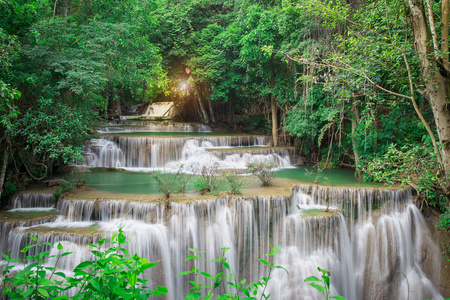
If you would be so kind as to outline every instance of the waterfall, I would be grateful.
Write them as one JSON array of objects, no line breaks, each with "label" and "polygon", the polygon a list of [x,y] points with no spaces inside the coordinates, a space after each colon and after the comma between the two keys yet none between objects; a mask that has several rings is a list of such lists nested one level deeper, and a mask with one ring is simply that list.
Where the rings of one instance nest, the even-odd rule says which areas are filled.
[{"label": "waterfall", "polygon": [[54,205],[54,203],[52,200],[53,194],[51,193],[18,193],[12,200],[12,207],[17,209],[18,208],[23,208],[50,207]]},{"label": "waterfall", "polygon": [[172,102],[157,102],[149,105],[143,115],[145,116],[152,117],[173,117],[175,113],[174,108],[174,103]]},{"label": "waterfall", "polygon": [[[331,290],[333,295],[340,294],[350,300],[375,299],[380,292],[381,298],[396,299],[406,299],[409,292],[410,299],[443,299],[437,288],[440,282],[440,251],[431,235],[425,220],[412,201],[412,193],[408,190],[330,188],[311,186],[298,186],[293,189],[292,194],[282,197],[222,197],[211,200],[199,200],[184,204],[172,203],[170,210],[161,204],[116,200],[63,200],[57,205],[60,212],[58,219],[42,224],[26,224],[14,230],[2,230],[2,241],[7,241],[10,249],[16,252],[27,242],[26,236],[39,232],[39,241],[62,242],[66,251],[76,251],[77,255],[64,257],[59,268],[68,271],[82,260],[90,257],[88,245],[104,235],[111,236],[120,225],[129,240],[128,249],[130,253],[137,253],[151,261],[160,261],[160,265],[146,272],[152,286],[160,284],[169,288],[169,294],[164,298],[172,300],[183,298],[187,291],[187,278],[175,275],[192,267],[192,261],[184,262],[189,253],[188,247],[208,252],[202,254],[206,261],[198,262],[198,268],[211,274],[219,272],[218,265],[210,260],[219,256],[221,247],[229,247],[226,255],[231,268],[239,280],[243,278],[253,281],[267,275],[267,268],[256,259],[266,257],[271,245],[281,245],[281,250],[275,257],[275,264],[283,266],[289,271],[289,275],[280,269],[274,272],[268,288],[272,299],[305,299],[323,299],[320,293],[304,283],[304,279],[312,275],[319,276],[317,266],[331,270]],[[321,212],[328,207],[332,212],[311,216],[312,210]]]},{"label": "waterfall", "polygon": [[256,160],[264,160],[273,162],[280,168],[291,167],[290,153],[287,149],[257,150],[228,153],[214,150],[224,149],[232,147],[264,146],[269,143],[270,138],[263,136],[215,136],[166,138],[113,136],[106,135],[99,139],[93,139],[84,145],[82,150],[85,160],[80,165],[91,167],[109,167],[124,168],[132,170],[142,170],[153,168],[178,169],[181,164],[185,172],[199,172],[205,165],[217,163],[220,169],[245,169],[247,163]]}]

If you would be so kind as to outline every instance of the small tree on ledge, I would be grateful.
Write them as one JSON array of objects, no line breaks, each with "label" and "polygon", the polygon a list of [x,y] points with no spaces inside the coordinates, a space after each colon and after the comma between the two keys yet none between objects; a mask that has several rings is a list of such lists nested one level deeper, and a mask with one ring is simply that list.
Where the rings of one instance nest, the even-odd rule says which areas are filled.
[{"label": "small tree on ledge", "polygon": [[274,176],[274,169],[277,165],[275,163],[267,161],[253,161],[255,162],[248,163],[247,166],[249,172],[250,172],[261,180],[262,184],[262,186],[270,186],[272,182],[272,180]]}]

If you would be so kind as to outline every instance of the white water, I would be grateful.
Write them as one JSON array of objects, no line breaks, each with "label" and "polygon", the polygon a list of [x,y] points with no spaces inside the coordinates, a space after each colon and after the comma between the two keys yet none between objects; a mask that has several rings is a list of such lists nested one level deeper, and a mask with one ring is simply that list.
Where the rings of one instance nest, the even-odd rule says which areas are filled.
[{"label": "white water", "polygon": [[216,165],[222,169],[245,169],[247,163],[255,161],[267,161],[274,162],[278,168],[285,168],[292,167],[288,151],[284,149],[264,150],[264,154],[256,149],[244,151],[236,151],[228,154],[218,151],[209,151],[216,149],[247,146],[265,146],[269,142],[268,138],[261,136],[243,136],[203,137],[187,137],[171,138],[106,136],[101,139],[93,139],[82,148],[85,161],[79,165],[91,167],[108,167],[123,168],[138,171],[146,171],[156,168],[170,170],[178,170],[181,165],[184,172],[199,173],[206,166]]},{"label": "white water", "polygon": [[150,105],[149,105],[143,115],[143,116],[156,117],[172,117],[174,113],[174,103],[172,102],[157,102]]},{"label": "white water", "polygon": [[[410,191],[326,188],[301,186],[294,189],[292,196],[283,197],[221,198],[209,201],[197,201],[187,204],[173,204],[171,209],[152,203],[105,200],[94,201],[78,200],[64,200],[59,203],[61,217],[53,222],[36,226],[27,225],[5,233],[8,243],[1,246],[1,251],[12,250],[15,254],[27,241],[26,236],[38,228],[41,232],[39,240],[54,243],[64,241],[64,251],[76,251],[76,255],[62,262],[63,268],[70,271],[80,260],[89,258],[89,249],[86,244],[94,242],[104,233],[109,235],[116,231],[117,226],[124,226],[124,230],[130,241],[128,250],[154,261],[161,260],[161,265],[147,273],[153,285],[162,284],[169,288],[168,300],[182,299],[186,293],[186,278],[174,275],[192,267],[185,259],[189,254],[188,247],[208,251],[204,256],[206,262],[199,263],[198,268],[214,275],[218,270],[217,265],[209,261],[218,256],[222,247],[230,247],[227,257],[232,268],[239,278],[258,279],[266,275],[267,269],[256,259],[264,258],[271,245],[282,245],[281,252],[275,257],[275,263],[288,269],[289,276],[279,269],[275,272],[269,286],[272,299],[315,299],[323,299],[321,294],[302,281],[310,275],[319,276],[317,266],[331,270],[332,294],[340,294],[350,300],[373,299],[383,290],[381,297],[385,299],[406,299],[409,285],[409,299],[443,299],[435,286],[439,283],[440,253],[421,214],[413,204]],[[340,209],[342,213],[328,217],[303,217],[309,208],[325,208],[327,204]],[[95,225],[98,233],[87,234],[77,233],[72,228],[88,228]],[[431,274],[426,274],[425,269],[432,270]],[[427,251],[432,254],[424,257]]]},{"label": "white water", "polygon": [[54,205],[54,203],[52,200],[53,194],[51,193],[19,193],[13,198],[12,203],[12,207],[15,208],[20,208],[25,207],[23,208],[40,207],[50,207]]}]

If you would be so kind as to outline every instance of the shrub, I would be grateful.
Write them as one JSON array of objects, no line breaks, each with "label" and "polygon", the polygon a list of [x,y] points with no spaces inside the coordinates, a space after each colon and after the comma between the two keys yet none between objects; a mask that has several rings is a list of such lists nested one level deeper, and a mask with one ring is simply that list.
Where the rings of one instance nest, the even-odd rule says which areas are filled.
[{"label": "shrub", "polygon": [[210,166],[204,166],[199,174],[195,174],[199,176],[198,177],[194,183],[194,185],[202,195],[208,193],[212,193],[218,191],[220,185],[219,178],[218,164],[216,163]]},{"label": "shrub", "polygon": [[83,186],[86,185],[85,178],[85,173],[81,172],[71,172],[67,178],[67,180],[61,180],[59,184],[56,188],[53,194],[52,200],[57,201],[60,196],[67,193],[72,190]]},{"label": "shrub", "polygon": [[173,173],[157,171],[150,173],[150,176],[154,178],[158,184],[158,188],[164,195],[168,205],[170,205],[169,199],[172,193],[177,191],[184,193],[186,188],[187,183],[191,180],[191,175],[188,175],[182,172],[183,165],[180,165],[176,173],[174,175]]},{"label": "shrub", "polygon": [[246,183],[245,177],[244,179],[242,176],[237,176],[236,172],[226,171],[222,171],[222,176],[226,179],[230,186],[230,193],[233,194],[241,194],[243,186],[244,187]]},{"label": "shrub", "polygon": [[273,169],[277,166],[275,163],[267,161],[255,161],[247,164],[248,171],[252,173],[254,175],[259,178],[262,183],[262,186],[270,186],[273,178],[274,176],[274,171]]}]

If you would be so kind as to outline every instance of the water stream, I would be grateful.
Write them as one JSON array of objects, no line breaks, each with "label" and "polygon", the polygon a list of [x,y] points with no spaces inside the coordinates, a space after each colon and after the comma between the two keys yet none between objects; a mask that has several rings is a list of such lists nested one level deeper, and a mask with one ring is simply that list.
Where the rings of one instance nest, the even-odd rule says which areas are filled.
[{"label": "water stream", "polygon": [[[29,242],[28,235],[34,236],[39,233],[39,242],[62,243],[65,251],[74,252],[58,263],[61,270],[70,271],[83,260],[91,258],[89,245],[104,236],[112,236],[120,225],[129,239],[128,251],[145,257],[150,261],[160,261],[160,265],[146,272],[150,287],[159,284],[166,286],[170,292],[163,299],[173,300],[184,299],[190,278],[175,275],[192,267],[191,262],[185,262],[190,247],[205,251],[205,262],[199,262],[198,268],[213,275],[219,272],[218,265],[210,260],[219,257],[222,247],[229,247],[226,257],[238,279],[247,278],[249,283],[267,275],[267,268],[257,260],[264,257],[272,245],[281,245],[281,251],[275,258],[275,264],[283,266],[289,271],[289,276],[281,270],[276,270],[269,285],[270,299],[323,299],[323,295],[302,281],[312,275],[319,276],[317,266],[331,270],[331,294],[340,294],[350,300],[371,299],[413,299],[445,299],[439,292],[441,260],[440,251],[423,216],[413,203],[411,191],[373,188],[324,187],[309,185],[297,185],[287,196],[221,197],[210,200],[198,200],[185,203],[172,203],[171,209],[161,204],[127,200],[97,199],[61,199],[53,212],[44,213],[51,205],[48,194],[30,193],[19,194],[11,200],[12,210],[4,212],[5,216],[0,223],[0,252],[11,252],[14,257],[20,257],[20,250]],[[86,144],[84,151],[86,166],[111,166],[142,170],[158,167],[168,169],[182,165],[186,172],[194,172],[203,165],[217,163],[223,168],[241,168],[245,162],[254,159],[266,159],[276,162],[279,168],[291,167],[290,154],[282,149],[260,152],[254,146],[268,146],[269,138],[261,136],[182,137],[164,138],[105,135]],[[18,213],[35,215],[27,221],[19,221],[13,217]],[[249,149],[222,149],[226,147],[240,147],[253,146]],[[322,212],[328,207],[332,212]]]}]

